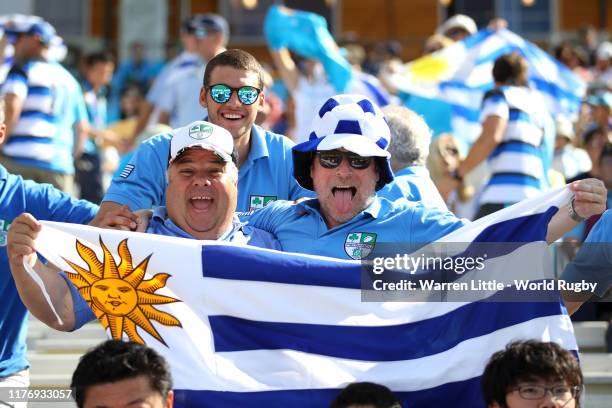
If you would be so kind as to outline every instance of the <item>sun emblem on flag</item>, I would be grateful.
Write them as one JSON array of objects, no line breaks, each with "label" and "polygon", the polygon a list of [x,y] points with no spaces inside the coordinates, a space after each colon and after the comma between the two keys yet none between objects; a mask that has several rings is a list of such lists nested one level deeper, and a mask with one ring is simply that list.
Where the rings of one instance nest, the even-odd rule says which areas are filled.
[{"label": "sun emblem on flag", "polygon": [[76,247],[78,253],[89,269],[84,268],[64,258],[64,260],[78,273],[66,272],[67,277],[77,288],[105,329],[109,329],[113,339],[121,340],[124,334],[132,341],[143,344],[143,340],[137,331],[137,326],[165,345],[167,345],[151,322],[153,320],[167,326],[175,326],[182,327],[180,321],[170,314],[155,309],[154,305],[166,304],[181,301],[174,298],[154,293],[159,289],[165,287],[167,279],[172,275],[165,273],[159,273],[148,280],[143,281],[152,253],[134,267],[126,239],[120,242],[118,249],[120,261],[118,266],[114,258],[100,237],[100,242],[104,255],[100,261],[94,251],[77,240]]}]

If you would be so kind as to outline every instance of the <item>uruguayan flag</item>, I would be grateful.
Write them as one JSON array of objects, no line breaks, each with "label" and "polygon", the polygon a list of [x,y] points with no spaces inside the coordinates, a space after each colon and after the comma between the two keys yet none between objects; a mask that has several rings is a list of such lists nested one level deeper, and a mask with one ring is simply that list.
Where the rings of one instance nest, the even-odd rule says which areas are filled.
[{"label": "uruguayan flag", "polygon": [[[66,271],[111,337],[143,342],[157,350],[171,363],[178,407],[325,407],[344,385],[356,381],[371,381],[388,385],[411,407],[482,407],[479,378],[490,355],[512,340],[532,338],[558,342],[567,349],[577,350],[571,323],[560,302],[362,302],[360,263],[217,243],[97,229],[91,227],[45,222],[36,246],[45,257]],[[561,203],[567,201],[570,191],[561,188],[474,222],[446,237],[442,241],[467,242],[487,240],[524,243],[544,240],[547,225]],[[499,265],[508,254],[499,253],[485,262]],[[517,252],[525,245],[516,245]]]},{"label": "uruguayan flag", "polygon": [[586,84],[566,67],[535,45],[506,29],[495,31],[484,29],[474,35],[430,55],[425,56],[405,65],[403,71],[389,78],[393,85],[403,92],[444,102],[450,104],[453,133],[468,143],[473,142],[480,132],[479,116],[483,96],[486,91],[493,88],[492,68],[495,60],[502,55],[513,52],[519,52],[529,62],[529,80],[532,87],[540,91],[550,113],[554,115],[561,114],[572,117],[577,116],[582,98],[586,89]]}]

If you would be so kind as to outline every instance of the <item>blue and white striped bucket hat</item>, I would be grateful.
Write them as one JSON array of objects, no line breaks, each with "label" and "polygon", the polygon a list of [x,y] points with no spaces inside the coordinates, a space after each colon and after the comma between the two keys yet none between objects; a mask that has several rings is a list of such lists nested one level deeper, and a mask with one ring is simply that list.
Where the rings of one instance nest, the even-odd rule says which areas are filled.
[{"label": "blue and white striped bucket hat", "polygon": [[330,98],[323,104],[311,125],[312,131],[309,136],[309,140],[293,147],[294,177],[302,187],[312,191],[313,185],[309,171],[315,151],[326,151],[344,148],[346,150],[364,157],[375,157],[380,175],[377,190],[393,180],[394,176],[389,163],[390,154],[387,150],[390,140],[390,131],[383,114],[379,107],[364,95],[341,94]]}]

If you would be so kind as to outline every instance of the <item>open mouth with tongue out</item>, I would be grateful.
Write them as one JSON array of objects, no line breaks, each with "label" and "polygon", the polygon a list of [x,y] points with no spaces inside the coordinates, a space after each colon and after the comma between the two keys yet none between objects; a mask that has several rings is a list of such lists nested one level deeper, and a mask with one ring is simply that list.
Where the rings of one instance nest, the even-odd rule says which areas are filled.
[{"label": "open mouth with tongue out", "polygon": [[351,209],[351,204],[352,200],[356,194],[357,190],[355,187],[345,186],[332,187],[332,194],[334,198],[334,202],[337,210],[340,212],[349,212]]}]

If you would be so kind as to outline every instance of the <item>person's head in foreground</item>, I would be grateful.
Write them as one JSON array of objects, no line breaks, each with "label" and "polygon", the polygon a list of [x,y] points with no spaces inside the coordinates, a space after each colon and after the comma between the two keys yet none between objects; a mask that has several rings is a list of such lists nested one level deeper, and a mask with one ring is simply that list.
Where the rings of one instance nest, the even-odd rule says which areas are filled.
[{"label": "person's head in foreground", "polygon": [[577,360],[573,354],[555,343],[530,340],[512,342],[503,350],[493,354],[486,367],[481,380],[485,402],[489,408],[556,408],[560,407],[575,408],[580,406],[580,397],[583,385],[583,377]]},{"label": "person's head in foreground", "polygon": [[342,390],[332,402],[329,408],[402,408],[401,401],[386,386],[369,382],[360,382],[350,384]]},{"label": "person's head in foreground", "polygon": [[233,137],[226,129],[204,121],[196,121],[184,127],[175,129],[171,140],[166,199],[167,215],[177,226],[197,239],[205,239],[216,240],[231,227],[237,203],[237,192],[238,172],[235,162]]},{"label": "person's head in foreground", "polygon": [[320,204],[320,210],[329,228],[345,223],[372,204],[378,190],[393,180],[393,173],[389,163],[390,154],[387,150],[390,138],[390,130],[380,109],[369,99],[360,95],[337,95],[327,100],[319,110],[313,122],[309,141],[296,145],[293,149],[294,176],[301,186],[316,193]]},{"label": "person's head in foreground", "polygon": [[523,86],[527,86],[528,76],[528,64],[525,58],[515,52],[506,54],[499,57],[495,60],[492,73],[495,83],[499,86],[504,85]]},{"label": "person's head in foreground", "polygon": [[102,343],[82,356],[72,378],[71,387],[78,408],[92,408],[97,407],[112,408],[134,407],[145,408],[169,408],[173,406],[172,378],[167,363],[156,351],[146,346],[131,342],[109,340]]}]

